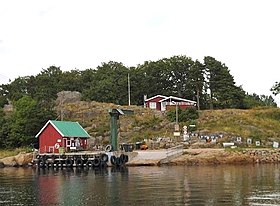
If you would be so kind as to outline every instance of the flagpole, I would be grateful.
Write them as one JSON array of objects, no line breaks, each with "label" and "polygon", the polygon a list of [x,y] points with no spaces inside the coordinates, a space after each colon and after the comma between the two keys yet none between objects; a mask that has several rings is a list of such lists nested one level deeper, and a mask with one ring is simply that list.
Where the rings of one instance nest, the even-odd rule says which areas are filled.
[{"label": "flagpole", "polygon": [[130,77],[128,72],[128,104],[130,107]]}]

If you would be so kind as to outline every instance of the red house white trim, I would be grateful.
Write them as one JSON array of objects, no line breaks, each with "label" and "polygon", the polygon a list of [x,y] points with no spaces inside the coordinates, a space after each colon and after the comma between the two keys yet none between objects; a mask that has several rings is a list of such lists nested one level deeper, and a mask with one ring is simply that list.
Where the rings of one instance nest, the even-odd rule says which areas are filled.
[{"label": "red house white trim", "polygon": [[145,106],[148,108],[157,110],[162,111],[164,111],[172,109],[176,107],[176,105],[180,107],[179,108],[183,109],[190,108],[195,108],[196,106],[196,102],[191,100],[189,100],[182,98],[173,96],[169,96],[157,95],[156,96],[149,98],[145,100]]}]

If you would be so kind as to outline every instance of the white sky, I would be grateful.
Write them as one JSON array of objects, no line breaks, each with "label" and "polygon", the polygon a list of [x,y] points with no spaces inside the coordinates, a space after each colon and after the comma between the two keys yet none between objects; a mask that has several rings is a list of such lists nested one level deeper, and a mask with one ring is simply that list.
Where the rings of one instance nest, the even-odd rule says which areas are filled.
[{"label": "white sky", "polygon": [[[21,76],[35,75],[52,65],[60,66],[63,71],[74,69],[83,70],[89,68],[95,68],[103,62],[114,61],[122,62],[125,66],[135,66],[149,60],[155,61],[165,57],[168,58],[174,55],[183,55],[202,61],[204,56],[211,56],[227,65],[237,84],[242,86],[245,91],[252,93],[271,95],[270,89],[276,81],[280,81],[280,72],[278,63],[280,59],[280,0],[168,0],[104,0],[100,1],[88,0],[44,0],[0,0],[0,84],[7,83],[8,79],[12,79]],[[275,99],[280,106],[280,95]]]}]

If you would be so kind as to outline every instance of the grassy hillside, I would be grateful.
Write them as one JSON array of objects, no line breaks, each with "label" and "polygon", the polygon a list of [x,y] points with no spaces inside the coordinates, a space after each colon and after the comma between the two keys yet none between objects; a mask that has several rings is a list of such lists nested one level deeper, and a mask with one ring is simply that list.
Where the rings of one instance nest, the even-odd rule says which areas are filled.
[{"label": "grassy hillside", "polygon": [[[119,142],[131,142],[140,141],[145,138],[166,137],[173,137],[174,123],[168,121],[165,114],[158,111],[154,111],[137,106],[126,107],[110,104],[95,102],[80,102],[74,103],[65,104],[63,108],[64,118],[66,120],[77,121],[83,125],[93,138],[94,143],[103,144],[108,143],[110,132],[110,117],[108,111],[111,108],[132,109],[135,114],[130,116],[126,115],[121,116],[119,120]],[[224,137],[229,137],[240,136],[245,138],[250,137],[256,140],[262,140],[267,141],[280,140],[280,108],[255,108],[257,109],[245,110],[230,109],[222,110],[212,110],[200,111],[200,116],[196,124],[196,132],[206,135],[219,134],[223,134]],[[180,126],[186,125],[189,123],[182,123],[181,121]],[[60,112],[62,108],[57,108],[58,112]]]},{"label": "grassy hillside", "polygon": [[239,110],[235,109],[203,111],[200,113],[200,117],[198,121],[198,129],[203,130],[209,133],[219,133],[219,132],[227,134],[231,136],[240,136],[245,138],[250,137],[261,140],[268,141],[276,140],[280,140],[280,108],[254,108],[256,109],[244,110]]}]

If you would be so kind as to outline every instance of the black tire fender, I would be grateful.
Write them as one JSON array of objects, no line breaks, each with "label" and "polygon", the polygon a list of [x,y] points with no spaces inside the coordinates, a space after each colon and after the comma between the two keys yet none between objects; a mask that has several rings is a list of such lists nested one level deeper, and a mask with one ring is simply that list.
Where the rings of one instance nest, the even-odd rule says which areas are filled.
[{"label": "black tire fender", "polygon": [[112,144],[111,146],[110,144],[106,146],[105,149],[106,152],[111,152],[112,150]]},{"label": "black tire fender", "polygon": [[128,155],[124,155],[124,161],[126,164],[129,160],[129,159]]},{"label": "black tire fender", "polygon": [[73,160],[69,158],[68,159],[67,158],[65,162],[66,166],[67,167],[72,167],[73,165]]},{"label": "black tire fender", "polygon": [[93,164],[94,163],[90,160],[87,160],[86,165],[87,167],[91,167]]},{"label": "black tire fender", "polygon": [[116,165],[116,156],[111,156],[110,161],[112,165]]},{"label": "black tire fender", "polygon": [[104,162],[108,162],[108,155],[106,154],[101,154],[101,160]]},{"label": "black tire fender", "polygon": [[75,162],[76,164],[76,166],[81,167],[83,166],[83,160],[81,158],[77,158]]},{"label": "black tire fender", "polygon": [[117,157],[116,160],[116,164],[117,166],[121,166],[123,163],[121,159],[119,158],[121,157]]},{"label": "black tire fender", "polygon": [[93,166],[96,167],[100,166],[101,160],[99,158],[95,158],[93,161]]},{"label": "black tire fender", "polygon": [[119,158],[120,158],[121,163],[125,163],[125,155],[123,154],[121,154]]}]

